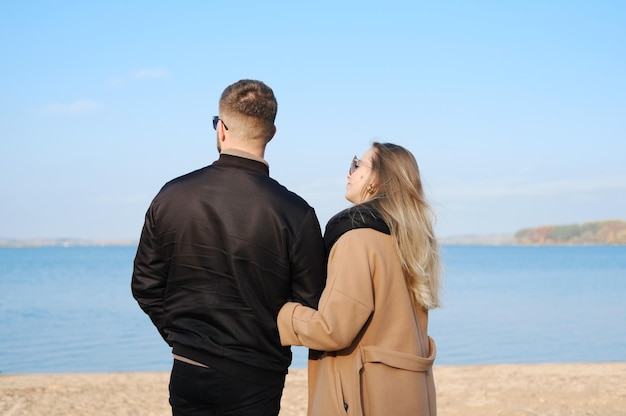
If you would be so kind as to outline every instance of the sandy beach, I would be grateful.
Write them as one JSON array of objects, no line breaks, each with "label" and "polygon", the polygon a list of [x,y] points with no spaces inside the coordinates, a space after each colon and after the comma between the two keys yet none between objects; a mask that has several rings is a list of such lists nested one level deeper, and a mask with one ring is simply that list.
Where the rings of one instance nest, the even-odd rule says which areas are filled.
[{"label": "sandy beach", "polygon": [[[553,364],[462,366],[436,366],[434,371],[437,388],[438,412],[439,416],[489,416],[493,415],[512,416],[535,415],[547,416],[592,415],[613,416],[626,415],[626,363],[594,363],[590,364]],[[165,372],[153,373],[117,373],[30,375],[0,375],[0,415],[7,416],[103,415],[165,416],[171,414],[167,399],[169,374]],[[288,376],[282,402],[281,416],[304,416],[306,412],[306,370],[292,370]]]}]

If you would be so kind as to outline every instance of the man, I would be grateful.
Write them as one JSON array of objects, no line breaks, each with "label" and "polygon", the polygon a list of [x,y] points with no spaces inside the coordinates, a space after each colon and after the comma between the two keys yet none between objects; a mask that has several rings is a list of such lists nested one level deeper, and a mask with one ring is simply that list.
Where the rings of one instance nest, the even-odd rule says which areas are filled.
[{"label": "man", "polygon": [[272,89],[260,81],[242,80],[227,87],[219,100],[219,115],[213,118],[220,157],[213,164],[168,182],[155,197],[147,212],[134,264],[132,291],[141,308],[148,314],[164,339],[172,348],[174,359],[170,383],[170,402],[174,415],[278,415],[285,376],[291,361],[291,350],[281,346],[276,321],[278,311],[285,302],[292,300],[316,307],[325,282],[325,255],[320,226],[314,210],[304,200],[269,177],[269,167],[264,158],[265,148],[276,132],[275,121],[277,105]]}]

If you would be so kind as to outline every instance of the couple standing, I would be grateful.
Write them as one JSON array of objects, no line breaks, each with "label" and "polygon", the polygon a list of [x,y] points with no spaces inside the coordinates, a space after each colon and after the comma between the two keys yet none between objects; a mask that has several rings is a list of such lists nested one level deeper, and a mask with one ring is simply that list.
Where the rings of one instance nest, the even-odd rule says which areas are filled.
[{"label": "couple standing", "polygon": [[147,211],[134,264],[131,292],[171,348],[174,356],[169,389],[173,415],[277,415],[291,356],[290,344],[309,347],[309,415],[436,415],[436,405],[432,369],[436,347],[427,332],[428,310],[437,307],[440,272],[438,248],[432,225],[432,212],[424,196],[417,163],[409,151],[394,144],[376,143],[350,165],[345,197],[355,205],[335,215],[326,226],[323,238],[315,211],[304,200],[269,177],[269,167],[264,158],[265,146],[274,137],[277,103],[272,90],[259,80],[241,80],[225,88],[219,102],[219,115],[213,118],[220,158],[215,163],[168,182],[155,197]]}]

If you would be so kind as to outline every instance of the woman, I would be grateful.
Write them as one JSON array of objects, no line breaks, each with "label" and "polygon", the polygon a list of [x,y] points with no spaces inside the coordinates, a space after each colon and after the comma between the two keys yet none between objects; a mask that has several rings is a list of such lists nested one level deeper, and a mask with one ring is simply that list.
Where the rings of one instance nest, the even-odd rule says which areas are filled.
[{"label": "woman", "polygon": [[432,368],[436,353],[434,343],[427,333],[428,310],[439,306],[440,264],[437,242],[433,233],[432,212],[424,197],[417,163],[410,152],[398,145],[375,143],[359,160],[355,156],[349,171],[346,198],[355,205],[333,217],[326,226],[325,237],[328,256],[328,279],[317,310],[292,302],[286,303],[279,313],[278,320],[282,345],[301,345],[324,352],[319,359],[309,359],[309,416],[364,415],[369,416],[436,415],[435,393]]}]

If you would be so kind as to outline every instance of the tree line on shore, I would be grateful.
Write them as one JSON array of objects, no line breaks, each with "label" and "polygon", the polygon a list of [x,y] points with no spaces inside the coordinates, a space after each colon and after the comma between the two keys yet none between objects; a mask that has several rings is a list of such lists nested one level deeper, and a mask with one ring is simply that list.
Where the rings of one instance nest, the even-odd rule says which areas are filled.
[{"label": "tree line on shore", "polygon": [[515,233],[514,238],[514,243],[521,245],[626,245],[626,221],[614,220],[609,221],[603,221],[587,222],[582,224],[560,225],[554,225],[542,226],[534,228],[523,229]]}]

